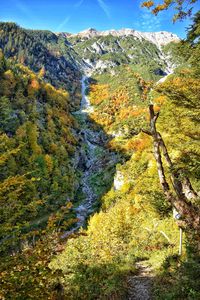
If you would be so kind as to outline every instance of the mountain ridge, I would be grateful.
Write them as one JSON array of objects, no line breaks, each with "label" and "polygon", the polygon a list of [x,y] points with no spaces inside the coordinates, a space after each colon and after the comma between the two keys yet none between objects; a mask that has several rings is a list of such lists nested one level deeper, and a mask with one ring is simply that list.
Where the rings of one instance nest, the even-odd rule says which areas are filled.
[{"label": "mountain ridge", "polygon": [[[198,215],[199,199],[195,197],[200,189],[199,178],[200,171],[198,162],[200,158],[198,132],[199,121],[200,67],[199,57],[200,45],[192,45],[192,42],[163,44],[174,37],[167,33],[148,33],[146,37],[130,30],[108,31],[102,37],[93,29],[86,30],[85,36],[57,35],[49,31],[21,29],[12,24],[0,24],[0,123],[0,195],[1,201],[0,250],[2,258],[0,262],[1,283],[0,294],[1,299],[114,299],[142,299],[151,297],[158,299],[199,299],[199,234],[196,228],[200,228]],[[182,257],[178,256],[179,238],[179,225],[184,231]],[[173,206],[180,215],[180,220],[172,218]]]},{"label": "mountain ridge", "polygon": [[89,28],[87,29],[82,31],[75,34],[73,34],[66,32],[61,32],[56,34],[61,35],[67,38],[72,37],[76,37],[91,38],[95,37],[108,36],[110,35],[115,37],[132,36],[140,39],[141,40],[143,38],[157,45],[158,46],[163,46],[171,42],[179,42],[180,38],[175,34],[167,31],[149,32],[143,32],[128,28],[123,28],[118,30],[112,29],[103,31],[99,31],[94,28]]},{"label": "mountain ridge", "polygon": [[[12,58],[17,62],[24,64],[41,76],[42,75],[44,80],[52,84],[56,87],[67,88],[73,100],[70,101],[71,109],[74,110],[79,101],[73,101],[79,97],[80,89],[80,82],[81,74],[91,74],[94,72],[101,73],[107,71],[115,74],[115,68],[124,65],[132,65],[136,70],[143,68],[152,77],[170,73],[177,63],[169,65],[170,52],[165,55],[163,51],[167,44],[176,44],[180,39],[174,34],[165,31],[150,33],[140,32],[132,29],[128,29],[100,31],[92,28],[87,29],[77,34],[63,33],[55,33],[45,30],[29,30],[22,28],[14,23],[4,22],[0,22],[0,47],[7,58]],[[73,85],[70,84],[73,80]]]}]

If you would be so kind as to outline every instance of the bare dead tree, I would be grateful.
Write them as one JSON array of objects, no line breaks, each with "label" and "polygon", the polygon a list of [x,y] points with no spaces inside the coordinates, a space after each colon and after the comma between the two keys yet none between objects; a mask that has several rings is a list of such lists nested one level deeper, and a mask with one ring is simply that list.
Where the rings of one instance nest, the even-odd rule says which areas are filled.
[{"label": "bare dead tree", "polygon": [[[200,229],[200,213],[199,208],[192,203],[190,199],[196,198],[197,194],[192,187],[191,183],[188,177],[184,176],[183,171],[177,171],[172,162],[168,152],[167,148],[161,135],[157,130],[156,126],[156,122],[159,116],[159,112],[155,113],[153,105],[149,105],[150,123],[150,130],[141,130],[145,133],[153,137],[153,144],[154,154],[156,161],[159,179],[162,188],[166,198],[178,212],[180,214],[186,225],[196,230]],[[170,186],[167,181],[163,164],[162,158],[162,154],[165,159],[169,169],[173,190],[171,190]]]}]

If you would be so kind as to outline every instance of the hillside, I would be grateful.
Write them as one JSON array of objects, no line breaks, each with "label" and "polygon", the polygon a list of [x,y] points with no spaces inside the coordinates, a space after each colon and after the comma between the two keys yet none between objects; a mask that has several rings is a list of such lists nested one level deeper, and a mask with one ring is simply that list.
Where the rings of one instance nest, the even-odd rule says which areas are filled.
[{"label": "hillside", "polygon": [[[71,199],[74,194],[76,179],[72,165],[72,160],[77,144],[77,139],[74,133],[74,129],[78,127],[76,120],[69,114],[69,93],[65,90],[56,90],[53,86],[38,79],[36,75],[27,68],[21,65],[14,65],[7,62],[1,52],[1,77],[0,81],[1,113],[0,123],[1,135],[1,193],[2,209],[1,213],[4,226],[1,232],[1,240],[8,236],[12,232],[20,232],[23,227],[26,232],[32,223],[37,223],[35,220],[42,218],[46,222],[50,214],[57,211],[62,205],[66,205],[66,199]],[[13,198],[13,193],[15,193],[15,205],[11,205]],[[8,205],[6,210],[5,203]]]},{"label": "hillside", "polygon": [[78,97],[80,86],[79,81],[81,77],[79,68],[81,61],[79,57],[68,44],[65,38],[59,37],[50,31],[28,30],[22,28],[13,23],[6,23],[0,22],[0,47],[3,51],[6,58],[11,58],[16,62],[23,64],[27,66],[45,80],[56,87],[65,88],[73,95]]},{"label": "hillside", "polygon": [[117,31],[111,30],[112,31],[99,32],[93,29],[90,29],[74,35],[68,35],[67,38],[69,42],[78,54],[83,58],[86,63],[85,69],[94,69],[98,72],[102,72],[120,65],[130,64],[136,66],[148,66],[148,72],[157,75],[164,75],[168,67],[168,60],[163,56],[162,47],[170,43],[179,41],[178,37],[172,34],[166,32],[148,33],[144,33],[126,29]]},{"label": "hillside", "polygon": [[61,87],[66,88],[73,93],[77,92],[78,84],[77,78],[80,78],[80,71],[95,69],[102,71],[108,68],[114,67],[125,64],[139,65],[142,66],[148,65],[150,73],[162,76],[169,66],[165,56],[163,56],[162,47],[172,42],[178,43],[179,39],[178,37],[168,32],[144,33],[132,30],[126,29],[118,31],[111,31],[99,32],[93,29],[90,29],[75,35],[62,33],[55,34],[49,31],[32,30],[28,30],[21,28],[13,23],[2,23],[1,21],[0,26],[1,33],[0,46],[7,58],[13,58],[16,62],[24,64],[30,68],[56,87]]},{"label": "hillside", "polygon": [[[84,298],[93,299],[124,299],[127,293],[126,278],[131,278],[131,274],[137,274],[137,261],[148,260],[148,265],[154,268],[153,290],[155,299],[190,299],[197,299],[199,295],[198,287],[199,273],[195,266],[198,262],[198,250],[193,252],[186,247],[182,259],[178,258],[179,228],[177,222],[173,219],[171,203],[166,200],[158,178],[156,162],[152,149],[152,138],[141,131],[149,129],[148,103],[153,101],[155,110],[160,113],[157,125],[164,139],[176,170],[184,170],[185,174],[189,177],[195,190],[199,191],[199,166],[197,162],[199,155],[199,125],[198,121],[199,111],[198,97],[199,79],[195,77],[194,70],[181,66],[163,83],[159,85],[155,83],[158,76],[152,76],[148,68],[143,65],[136,68],[131,64],[127,66],[122,65],[102,73],[94,73],[90,81],[89,98],[94,109],[90,113],[91,119],[102,127],[108,135],[112,137],[107,146],[111,150],[121,152],[124,159],[123,163],[118,164],[112,187],[109,192],[102,197],[102,210],[91,218],[87,229],[78,237],[69,240],[67,246],[61,255],[54,259],[50,266],[54,269],[61,269],[64,274],[63,286],[68,299]],[[192,237],[186,229],[183,242],[194,246]],[[167,164],[163,163],[169,182],[170,174]],[[175,51],[174,46],[169,46],[162,51]],[[190,262],[184,261],[189,252]],[[184,280],[176,277],[185,274]],[[194,273],[196,280],[191,279]],[[184,281],[185,289],[181,288]],[[198,198],[194,201],[198,205]],[[183,57],[178,58],[182,61]]]},{"label": "hillside", "polygon": [[[199,70],[199,44],[195,35],[186,42],[180,42],[177,36],[167,32],[143,33],[127,29],[118,31],[112,30],[101,32],[91,29],[74,35],[66,33],[53,33],[49,31],[34,31],[23,29],[12,23],[0,23],[0,140],[0,168],[1,224],[0,228],[1,274],[0,299],[117,299],[127,299],[137,289],[136,284],[142,269],[153,278],[149,282],[153,299],[199,299],[199,271],[199,168],[199,95],[200,91]],[[180,227],[183,231],[183,243],[182,256],[178,256]],[[181,215],[179,220],[173,219],[173,213]],[[152,108],[155,123],[152,127]]]}]

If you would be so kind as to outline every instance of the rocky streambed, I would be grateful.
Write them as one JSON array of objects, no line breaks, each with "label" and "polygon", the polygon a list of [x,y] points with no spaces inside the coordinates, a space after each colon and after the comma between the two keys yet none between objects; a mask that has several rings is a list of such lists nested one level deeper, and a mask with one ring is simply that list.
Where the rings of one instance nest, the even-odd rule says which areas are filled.
[{"label": "rocky streambed", "polygon": [[79,187],[77,193],[78,205],[75,198],[75,209],[77,220],[78,220],[75,226],[72,230],[65,232],[62,236],[63,239],[84,225],[89,215],[90,215],[96,210],[102,195],[112,186],[114,178],[116,165],[119,160],[119,156],[105,147],[109,139],[109,138],[102,129],[97,126],[90,118],[90,113],[94,111],[93,107],[90,103],[89,98],[86,96],[89,83],[89,79],[87,76],[83,76],[81,81],[82,91],[81,109],[73,113],[79,124],[80,129],[78,135],[80,145],[77,151],[75,160],[74,167],[80,174]]}]

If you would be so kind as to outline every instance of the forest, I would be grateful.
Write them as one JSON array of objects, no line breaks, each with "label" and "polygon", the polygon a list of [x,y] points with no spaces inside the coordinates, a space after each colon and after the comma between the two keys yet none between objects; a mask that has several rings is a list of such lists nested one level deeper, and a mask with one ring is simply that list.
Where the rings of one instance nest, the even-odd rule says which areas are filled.
[{"label": "forest", "polygon": [[[193,23],[187,31],[187,38],[178,42],[172,42],[162,47],[162,55],[173,63],[173,74],[162,74],[166,61],[160,62],[157,47],[148,41],[134,41],[136,59],[128,61],[126,53],[104,55],[104,60],[113,60],[113,66],[100,72],[96,69],[86,81],[81,80],[84,71],[78,67],[86,59],[97,60],[100,56],[89,51],[92,41],[73,37],[66,38],[47,31],[36,31],[26,30],[13,23],[0,23],[0,201],[1,205],[0,236],[0,299],[16,299],[20,300],[37,299],[88,299],[129,299],[129,281],[138,274],[137,264],[146,264],[151,271],[151,289],[152,299],[162,300],[171,299],[200,299],[200,179],[200,104],[199,100],[200,90],[200,39],[200,12],[193,16]],[[90,194],[92,201],[89,213],[84,213],[84,204]],[[115,43],[113,36],[93,40],[110,44]],[[85,112],[81,106],[85,96],[92,108]],[[179,245],[180,227],[183,233],[183,242],[181,256]],[[130,38],[125,38],[122,44],[129,49],[132,42]],[[140,60],[140,46],[145,48]],[[154,54],[153,59],[149,64],[151,50]],[[82,183],[84,176],[88,180]],[[165,75],[165,80],[160,80]]]}]

